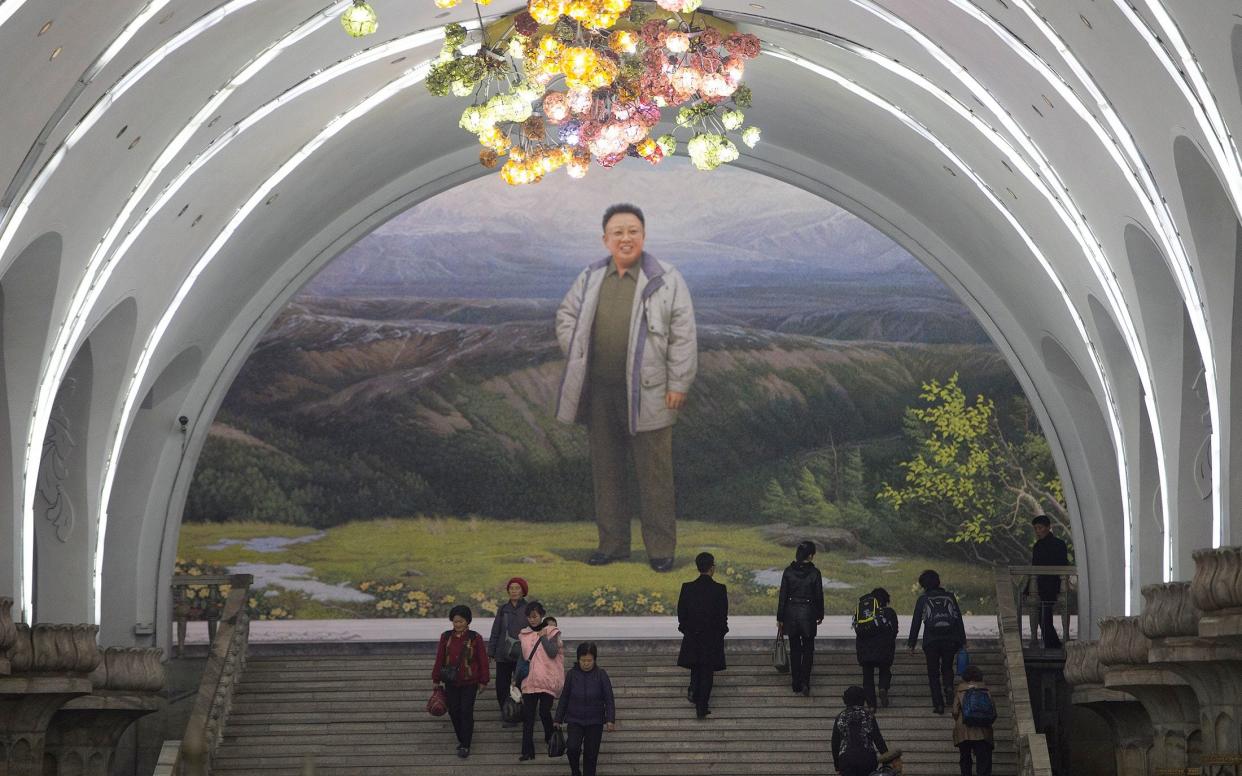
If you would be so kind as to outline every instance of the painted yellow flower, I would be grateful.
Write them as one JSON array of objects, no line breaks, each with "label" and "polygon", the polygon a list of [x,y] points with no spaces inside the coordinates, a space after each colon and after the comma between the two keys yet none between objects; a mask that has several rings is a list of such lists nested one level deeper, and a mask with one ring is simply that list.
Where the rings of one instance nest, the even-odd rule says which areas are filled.
[{"label": "painted yellow flower", "polygon": [[227,596],[231,591],[231,584],[223,584],[218,587],[219,592],[223,596]]},{"label": "painted yellow flower", "polygon": [[569,602],[565,608],[567,612],[572,612],[578,610],[579,606],[577,602]]},{"label": "painted yellow flower", "polygon": [[446,595],[441,598],[440,603],[443,604],[454,604],[456,600],[455,596],[451,595]]},{"label": "painted yellow flower", "polygon": [[471,595],[471,599],[477,602],[481,602],[486,599],[486,595],[482,592],[476,592]]},{"label": "painted yellow flower", "polygon": [[650,612],[656,614],[662,614],[665,612],[665,608],[663,604],[657,601],[653,603],[650,607]]},{"label": "painted yellow flower", "polygon": [[494,599],[488,599],[481,602],[480,606],[483,610],[492,614],[496,613],[499,607],[498,602]]},{"label": "painted yellow flower", "polygon": [[635,603],[638,605],[646,605],[648,602],[648,597],[642,594],[638,594],[635,599]]},{"label": "painted yellow flower", "polygon": [[604,588],[607,593],[617,593],[617,587],[613,585],[609,585]]},{"label": "painted yellow flower", "polygon": [[282,617],[288,614],[287,610],[281,607],[277,607],[272,609],[271,613],[273,617]]},{"label": "painted yellow flower", "polygon": [[402,606],[403,611],[407,613],[413,611],[417,606],[411,602],[406,601]]},{"label": "painted yellow flower", "polygon": [[604,591],[598,588],[592,591],[592,596],[597,597],[597,598],[602,596]]},{"label": "painted yellow flower", "polygon": [[201,576],[202,573],[200,569],[192,567],[187,571],[188,575],[193,576]]},{"label": "painted yellow flower", "polygon": [[248,606],[251,608],[257,608],[258,604],[257,599],[251,596],[248,601]]},{"label": "painted yellow flower", "polygon": [[359,591],[365,592],[369,590],[372,586],[372,582],[368,581],[363,581],[365,582],[360,583],[358,587]]},{"label": "painted yellow flower", "polygon": [[614,600],[611,605],[612,611],[616,613],[620,613],[624,612],[625,607],[623,602],[620,600]]},{"label": "painted yellow flower", "polygon": [[597,597],[594,602],[594,606],[599,607],[603,607],[607,605],[607,601],[602,597]]}]

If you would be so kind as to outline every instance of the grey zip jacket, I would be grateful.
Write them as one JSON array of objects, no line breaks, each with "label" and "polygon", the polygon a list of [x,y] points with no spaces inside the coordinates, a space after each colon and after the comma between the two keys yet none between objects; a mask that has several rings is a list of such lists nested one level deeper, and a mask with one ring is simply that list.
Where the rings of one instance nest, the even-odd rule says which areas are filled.
[{"label": "grey zip jacket", "polygon": [[[664,428],[676,422],[677,411],[667,408],[665,399],[667,391],[688,393],[697,372],[697,335],[692,301],[683,277],[672,265],[659,261],[644,251],[641,257],[629,332],[626,373],[627,379],[628,425],[630,434]],[[559,390],[556,414],[559,421],[569,423],[585,421],[585,397],[593,325],[602,284],[611,256],[590,265],[579,275],[559,306],[556,318],[557,338],[567,361]]]}]

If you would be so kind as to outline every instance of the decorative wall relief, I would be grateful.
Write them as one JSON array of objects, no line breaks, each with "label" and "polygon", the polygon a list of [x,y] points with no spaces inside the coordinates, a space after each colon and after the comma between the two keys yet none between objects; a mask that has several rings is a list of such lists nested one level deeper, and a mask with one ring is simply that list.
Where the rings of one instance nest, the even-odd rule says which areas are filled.
[{"label": "decorative wall relief", "polygon": [[70,453],[77,445],[71,430],[70,420],[64,408],[65,401],[75,394],[77,387],[76,380],[70,378],[65,382],[51,415],[43,446],[37,489],[35,510],[55,527],[55,535],[62,543],[67,541],[72,533],[75,523],[75,509],[63,485],[68,475],[68,460]]},{"label": "decorative wall relief", "polygon": [[1199,494],[1202,500],[1206,500],[1212,497],[1212,459],[1211,455],[1212,429],[1205,369],[1202,366],[1192,382],[1191,389],[1203,408],[1199,418],[1205,433],[1204,438],[1195,455],[1194,472],[1194,480]]}]

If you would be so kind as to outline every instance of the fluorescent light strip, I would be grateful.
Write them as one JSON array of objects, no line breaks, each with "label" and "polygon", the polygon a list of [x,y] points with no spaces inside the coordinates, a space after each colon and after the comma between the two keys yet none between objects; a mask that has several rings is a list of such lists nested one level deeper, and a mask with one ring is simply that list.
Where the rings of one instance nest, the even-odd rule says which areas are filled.
[{"label": "fluorescent light strip", "polygon": [[[1146,0],[1146,4],[1160,24],[1164,38],[1172,43],[1182,63],[1181,73],[1155,35],[1127,2],[1114,0],[1115,4],[1130,21],[1162,63],[1170,77],[1181,89],[1210,145],[1233,200],[1235,212],[1242,212],[1242,161],[1197,60],[1189,49],[1180,31],[1161,3]],[[1213,433],[1211,437],[1213,486],[1213,547],[1220,547],[1224,542],[1224,507],[1222,489],[1225,474],[1221,465],[1221,433]],[[1209,395],[1214,430],[1221,431],[1215,375],[1215,366],[1213,362],[1209,376],[1212,388]],[[1197,93],[1193,93],[1182,77],[1183,72],[1191,80]],[[1237,418],[1230,418],[1233,423],[1232,434],[1238,429]]]},{"label": "fluorescent light strip", "polygon": [[[1096,135],[1103,148],[1120,168],[1130,172],[1124,176],[1153,225],[1186,308],[1211,388],[1208,393],[1213,427],[1220,428],[1215,378],[1216,371],[1209,325],[1204,310],[1204,304],[1194,280],[1189,257],[1168,205],[1132,135],[1093,77],[1044,18],[1025,0],[1013,0],[1052,45],[1090,95],[1095,109],[1108,123],[1111,135],[1075,91],[1040,57],[1006,28],[972,4],[957,0],[949,0],[991,29],[1013,52],[1025,60]],[[1173,574],[1173,532],[1171,495],[1166,487],[1161,493],[1165,512],[1162,575],[1164,581],[1171,581]],[[1219,478],[1218,434],[1213,434],[1214,455],[1213,476]]]},{"label": "fluorescent light strip", "polygon": [[[23,550],[22,588],[19,594],[24,613],[33,613],[33,541],[34,521],[33,508],[41,446],[59,380],[46,380],[49,370],[63,377],[73,342],[63,337],[66,327],[79,327],[84,308],[80,305],[96,284],[97,264],[115,238],[116,231],[132,213],[142,195],[146,194],[160,172],[182,148],[199,126],[207,120],[203,118],[204,108],[165,150],[151,169],[127,202],[122,214],[104,235],[82,275],[67,316],[62,322],[37,392],[24,460],[22,532]],[[170,55],[232,14],[252,4],[258,0],[233,0],[198,19],[132,68],[98,100],[69,134],[38,175],[17,206],[10,211],[12,217],[0,233],[0,257],[7,251],[31,206],[67,153],[102,117],[111,105]],[[326,23],[350,4],[350,0],[339,0],[314,15],[289,34],[270,45],[239,73],[243,83],[264,67],[285,48]],[[236,85],[235,80],[216,93],[209,104],[226,99]]]},{"label": "fluorescent light strip", "polygon": [[[963,67],[914,26],[888,11],[863,0],[855,0],[855,4],[908,35],[962,83],[971,93],[1001,124],[1038,166],[1038,171],[971,111],[941,88],[910,68],[874,51],[849,44],[844,46],[867,59],[919,86],[962,118],[973,123],[1045,198],[1077,241],[1105,295],[1139,375],[1156,445],[1158,473],[1162,494],[1169,493],[1163,450],[1161,427],[1154,394],[1153,377],[1142,343],[1120,287],[1099,242],[1076,206],[1067,206],[1073,201],[1066,186],[1043,152],[991,93]],[[1164,516],[1168,518],[1168,499],[1163,498]],[[1127,563],[1133,549],[1128,542]],[[1129,500],[1128,483],[1123,490]]]},{"label": "fluorescent light strip", "polygon": [[125,434],[133,415],[138,399],[138,392],[150,368],[156,347],[198,279],[254,209],[261,205],[272,191],[320,147],[339,132],[399,92],[422,81],[430,67],[430,60],[421,63],[385,86],[348,111],[329,122],[318,135],[285,162],[236,212],[198,260],[182,283],[160,320],[147,339],[133,373],[124,390],[124,404],[117,424],[113,429],[112,446],[104,464],[96,551],[94,561],[94,613],[96,623],[101,620],[101,576],[108,513],[107,508],[115,477],[115,465],[123,449]]},{"label": "fluorescent light strip", "polygon": [[[823,66],[797,55],[779,50],[765,49],[764,53],[792,63],[828,79],[845,89],[894,116],[909,128],[924,138],[963,171],[1007,220],[1036,258],[1061,296],[1083,341],[1087,346],[1097,376],[1105,393],[1110,429],[1117,452],[1117,460],[1122,488],[1124,517],[1123,526],[1128,546],[1131,521],[1129,513],[1127,459],[1122,441],[1122,424],[1099,353],[1091,341],[1085,322],[1077,310],[1070,295],[1051,264],[1018,220],[982,179],[959,157],[927,128],[901,109],[850,80]],[[1125,604],[1127,616],[1131,609],[1131,568],[1127,562],[1125,573]]]}]

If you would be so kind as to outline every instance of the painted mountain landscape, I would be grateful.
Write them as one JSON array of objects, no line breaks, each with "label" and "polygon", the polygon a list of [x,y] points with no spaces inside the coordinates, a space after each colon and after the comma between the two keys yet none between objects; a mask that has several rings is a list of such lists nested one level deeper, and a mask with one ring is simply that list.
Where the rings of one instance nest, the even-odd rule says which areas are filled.
[{"label": "painted mountain landscape", "polygon": [[[770,571],[786,564],[797,536],[814,536],[832,551],[820,560],[842,610],[889,574],[895,599],[909,598],[912,579],[928,562],[959,573],[965,590],[986,610],[989,584],[970,580],[972,565],[1022,557],[1025,537],[1015,525],[993,526],[985,539],[963,539],[961,525],[977,516],[952,514],[920,493],[905,464],[939,438],[910,409],[935,405],[966,413],[986,399],[997,437],[1022,449],[1023,462],[1056,495],[1055,474],[1013,375],[974,318],[941,282],[900,247],[856,217],[812,195],[757,175],[727,168],[705,176],[673,161],[654,171],[621,167],[580,182],[552,182],[514,190],[490,176],[437,196],[389,222],[336,259],[288,305],[248,359],[213,425],[186,508],[181,547],[189,565],[254,570],[271,585],[264,607],[270,616],[431,616],[454,600],[472,597],[486,610],[500,581],[517,572],[539,583],[564,611],[601,614],[662,613],[674,580],[649,572],[643,558],[603,574],[580,563],[595,547],[585,430],[555,422],[552,408],[563,362],[552,331],[555,307],[581,267],[602,256],[600,215],[614,201],[632,201],[647,212],[647,251],[681,269],[693,293],[700,338],[700,372],[674,437],[681,543],[679,569],[702,547],[711,547],[733,572],[741,609],[770,609]],[[306,569],[282,576],[270,568]]]}]

